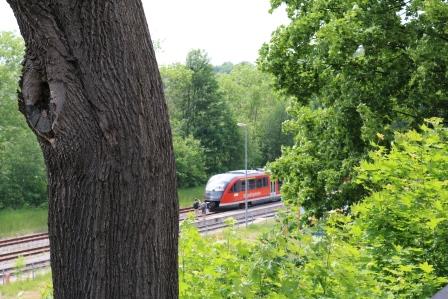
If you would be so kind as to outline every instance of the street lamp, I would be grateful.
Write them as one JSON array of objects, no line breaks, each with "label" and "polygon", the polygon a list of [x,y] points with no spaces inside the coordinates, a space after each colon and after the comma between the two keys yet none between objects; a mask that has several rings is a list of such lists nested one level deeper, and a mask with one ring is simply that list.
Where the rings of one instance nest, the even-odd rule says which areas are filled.
[{"label": "street lamp", "polygon": [[247,167],[247,163],[248,159],[247,154],[247,147],[248,133],[247,124],[243,123],[238,123],[236,124],[240,127],[243,127],[245,130],[245,195],[244,199],[245,209],[245,226],[247,229],[248,215],[248,205],[247,198],[248,182],[247,173],[248,175]]}]

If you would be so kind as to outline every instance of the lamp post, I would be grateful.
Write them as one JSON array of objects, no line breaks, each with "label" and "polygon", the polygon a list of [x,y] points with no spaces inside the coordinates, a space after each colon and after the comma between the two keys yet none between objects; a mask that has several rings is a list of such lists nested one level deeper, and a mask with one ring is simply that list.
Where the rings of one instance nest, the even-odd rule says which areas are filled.
[{"label": "lamp post", "polygon": [[248,215],[248,205],[247,199],[248,192],[247,194],[248,186],[248,182],[247,173],[248,175],[247,164],[248,159],[247,154],[247,147],[248,133],[247,124],[242,123],[238,123],[236,124],[240,127],[243,127],[245,130],[245,195],[244,199],[245,209],[245,226],[247,229]]}]

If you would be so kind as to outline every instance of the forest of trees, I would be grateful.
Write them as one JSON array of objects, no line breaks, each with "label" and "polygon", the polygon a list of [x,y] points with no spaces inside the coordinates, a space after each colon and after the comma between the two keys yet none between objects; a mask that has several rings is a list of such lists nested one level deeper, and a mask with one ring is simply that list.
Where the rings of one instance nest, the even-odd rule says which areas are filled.
[{"label": "forest of trees", "polygon": [[[248,63],[243,63],[235,65],[228,63],[214,67],[210,63],[207,54],[201,50],[192,50],[187,56],[185,64],[177,64],[161,67],[161,73],[164,84],[166,97],[170,113],[171,124],[173,128],[178,180],[178,185],[182,187],[200,185],[209,176],[218,173],[243,168],[243,133],[237,126],[238,122],[246,123],[249,127],[248,158],[248,164],[250,168],[264,167],[266,163],[274,161],[281,153],[281,146],[293,143],[290,135],[282,133],[281,127],[283,122],[287,119],[286,111],[287,99],[274,92],[272,77],[259,71],[256,66]],[[199,153],[203,153],[201,158]]]},{"label": "forest of trees", "polygon": [[[291,134],[282,133],[282,124],[288,117],[286,111],[289,100],[273,90],[273,77],[258,70],[256,66],[249,63],[232,64],[227,62],[221,66],[212,66],[206,53],[202,50],[192,50],[186,58],[186,63],[163,66],[160,68],[170,115],[177,170],[178,187],[190,187],[203,185],[211,174],[244,168],[244,132],[236,126],[238,122],[248,123],[249,132],[249,168],[263,167],[281,155],[281,146],[293,144]],[[5,32],[0,35],[0,75],[2,79],[0,106],[0,111],[5,117],[0,120],[1,135],[0,194],[0,209],[7,207],[17,208],[27,206],[36,207],[47,203],[45,166],[36,141],[17,109],[16,98],[17,83],[20,72],[24,48],[22,38],[11,33]]]}]

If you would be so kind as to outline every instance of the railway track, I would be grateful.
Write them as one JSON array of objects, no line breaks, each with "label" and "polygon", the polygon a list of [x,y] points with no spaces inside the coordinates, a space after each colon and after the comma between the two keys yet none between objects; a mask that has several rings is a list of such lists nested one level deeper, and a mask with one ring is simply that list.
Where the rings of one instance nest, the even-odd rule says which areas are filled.
[{"label": "railway track", "polygon": [[[50,266],[49,257],[50,246],[47,244],[35,246],[41,242],[45,242],[48,238],[48,233],[40,233],[13,238],[0,240],[0,284],[4,281],[4,277],[15,271],[14,264],[18,257],[33,258],[31,262],[27,261],[25,267],[22,271],[33,271]],[[234,211],[213,212],[203,215],[197,215],[195,223],[198,229],[202,234],[221,229],[227,226],[223,220],[230,217],[236,218],[236,224],[244,223],[244,210],[232,210]],[[275,216],[276,210],[282,206],[281,202],[280,203],[269,204],[257,206],[249,210],[253,222],[256,217],[270,218]],[[180,215],[195,211],[193,208],[184,208],[179,210]],[[14,246],[24,246],[9,251],[5,250],[9,247],[14,248]],[[186,217],[180,217],[181,222]]]},{"label": "railway track", "polygon": [[46,246],[34,247],[29,249],[25,249],[11,252],[3,254],[0,254],[0,263],[3,262],[7,261],[14,260],[21,256],[24,257],[35,255],[48,252],[50,251],[50,246],[48,245]]},{"label": "railway track", "polygon": [[[38,234],[33,234],[12,238],[4,239],[0,239],[0,249],[6,247],[23,244],[32,242],[37,241],[45,240],[48,239],[48,233],[36,233]],[[193,208],[182,208],[180,209],[179,210],[179,214],[183,214],[191,212],[195,212]],[[5,254],[1,254],[1,250],[0,252],[0,262],[4,255]]]},{"label": "railway track", "polygon": [[48,234],[46,233],[39,233],[37,234],[27,235],[19,237],[7,239],[0,240],[0,247],[4,247],[34,241],[42,240],[48,238]]},{"label": "railway track", "polygon": [[[17,271],[16,267],[17,259],[23,256],[26,260],[26,266],[20,271],[27,272],[34,272],[49,266],[50,264],[49,257],[50,259],[50,249],[48,237],[48,233],[37,233],[13,238],[3,239],[0,240],[0,284],[5,283],[5,277]],[[181,208],[179,211],[179,217],[182,221],[187,213],[194,212],[194,208]]]},{"label": "railway track", "polygon": [[[218,223],[206,226],[198,227],[199,233],[204,234],[218,230],[223,229],[227,227],[227,224],[223,223]],[[262,218],[267,219],[274,218],[276,215],[275,211],[271,213],[267,213],[263,215],[262,214]],[[235,223],[233,224],[238,226],[245,223],[245,219],[243,218],[241,219],[237,219]],[[253,223],[255,219],[250,219],[249,218],[248,223]],[[261,217],[257,217],[257,219],[259,218]]]},{"label": "railway track", "polygon": [[186,208],[180,208],[179,210],[179,214],[187,213],[190,212],[194,212],[195,210],[194,208],[190,207]]}]

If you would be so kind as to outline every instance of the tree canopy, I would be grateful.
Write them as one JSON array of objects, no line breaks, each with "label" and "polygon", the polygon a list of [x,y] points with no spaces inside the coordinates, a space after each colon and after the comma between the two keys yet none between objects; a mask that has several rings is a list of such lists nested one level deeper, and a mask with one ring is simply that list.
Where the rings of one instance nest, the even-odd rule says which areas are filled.
[{"label": "tree canopy", "polygon": [[237,121],[248,124],[249,135],[250,141],[248,145],[249,151],[249,166],[254,168],[257,167],[264,167],[267,162],[273,161],[281,155],[281,145],[287,145],[291,143],[291,136],[282,132],[282,124],[288,117],[286,110],[288,99],[275,92],[273,85],[273,79],[272,75],[262,72],[254,65],[247,63],[242,63],[234,65],[230,72],[218,74],[219,89],[228,103]]},{"label": "tree canopy", "polygon": [[285,110],[289,99],[275,92],[273,86],[273,76],[262,72],[254,65],[249,63],[232,64],[228,63],[218,66],[212,67],[206,53],[201,50],[193,50],[188,54],[185,65],[177,64],[160,67],[170,112],[172,126],[181,138],[192,137],[200,142],[200,146],[204,149],[206,171],[208,175],[224,171],[243,168],[243,130],[237,130],[236,123],[240,122],[248,125],[248,164],[250,168],[264,167],[266,163],[274,160],[280,156],[282,146],[292,143],[291,135],[282,132],[282,124],[288,117]]},{"label": "tree canopy", "polygon": [[242,165],[242,139],[237,127],[235,119],[221,93],[212,66],[206,53],[201,50],[192,50],[187,56],[185,66],[180,64],[163,67],[161,70],[173,125],[179,124],[179,132],[185,137],[190,135],[199,141],[204,150],[205,156],[205,168],[208,175],[234,169]]},{"label": "tree canopy", "polygon": [[286,126],[295,136],[295,146],[287,149],[280,160],[271,167],[275,172],[286,179],[285,193],[287,198],[298,199],[309,210],[319,214],[328,209],[347,206],[351,202],[357,201],[364,193],[363,189],[353,181],[353,169],[366,154],[371,142],[388,145],[393,138],[393,132],[415,128],[426,117],[436,116],[448,119],[448,37],[446,29],[448,18],[448,4],[442,0],[384,1],[366,1],[334,0],[291,1],[271,0],[273,10],[285,3],[291,23],[287,25],[279,27],[268,44],[261,49],[259,62],[261,67],[274,75],[276,87],[284,93],[295,97],[295,103],[290,110],[293,118]]}]

